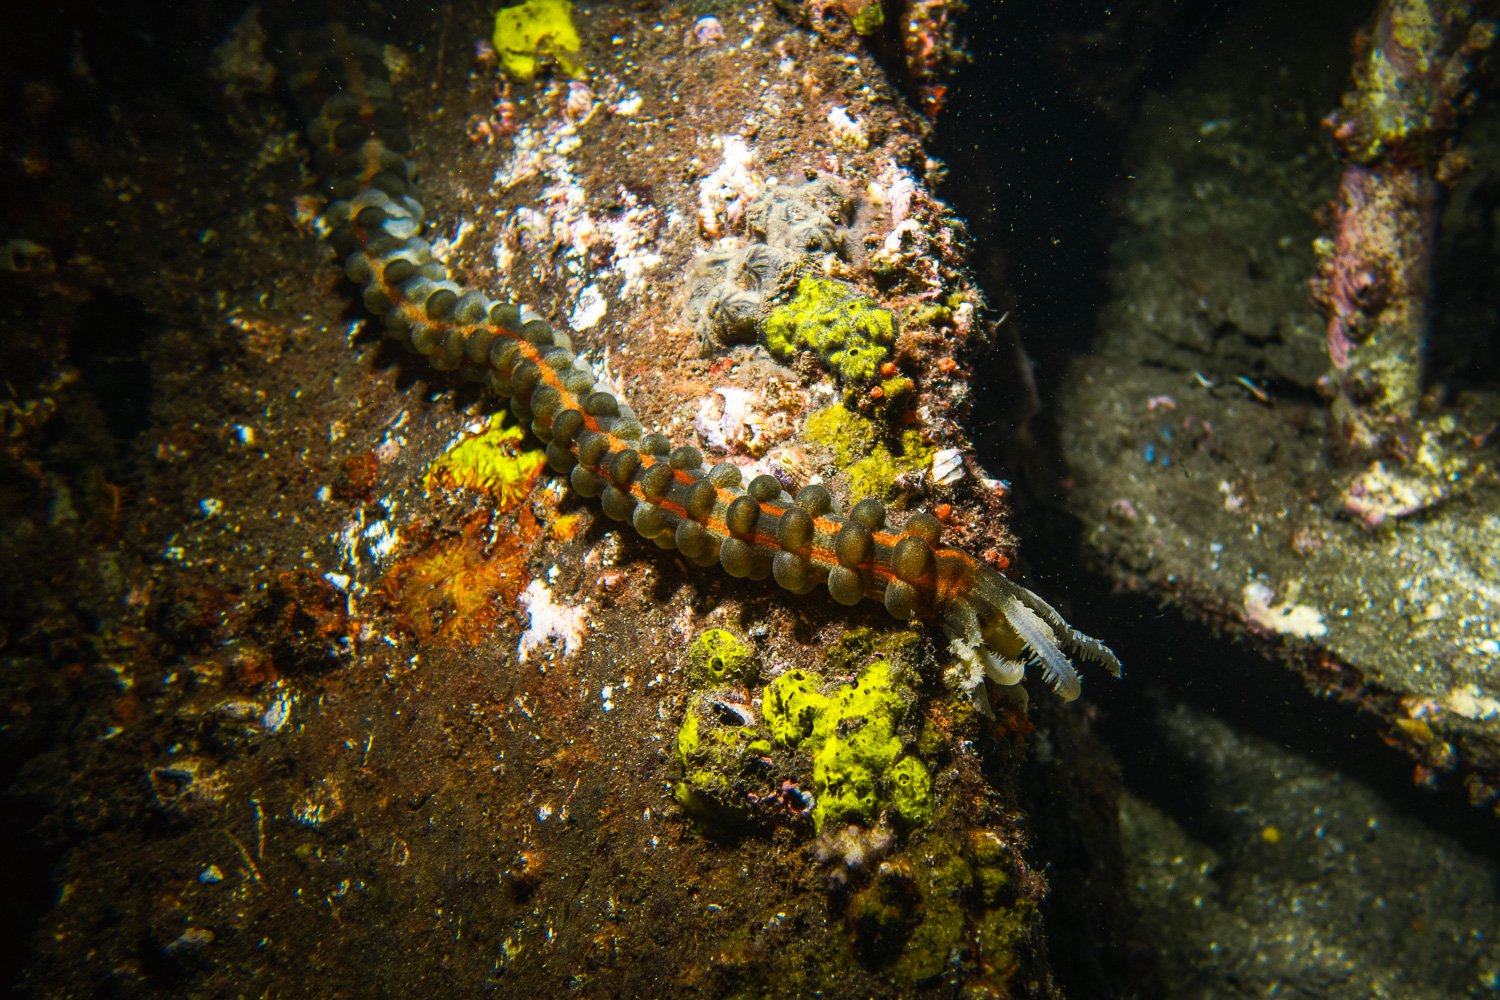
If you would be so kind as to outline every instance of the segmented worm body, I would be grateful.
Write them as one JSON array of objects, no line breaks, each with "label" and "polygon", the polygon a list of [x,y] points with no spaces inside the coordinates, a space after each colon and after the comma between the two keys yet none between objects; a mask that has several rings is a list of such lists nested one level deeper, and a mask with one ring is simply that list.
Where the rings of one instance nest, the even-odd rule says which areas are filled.
[{"label": "segmented worm body", "polygon": [[772,476],[760,475],[743,484],[740,468],[727,461],[707,468],[697,447],[672,445],[664,435],[646,432],[626,402],[600,386],[586,364],[574,355],[569,338],[539,317],[456,284],[420,235],[424,221],[400,105],[394,98],[379,45],[332,26],[293,41],[299,67],[288,84],[310,119],[307,132],[332,201],[325,215],[348,278],[362,286],[365,307],[384,318],[385,332],[428,358],[432,366],[487,384],[546,446],[547,462],[583,496],[598,499],[606,516],[631,523],[641,535],[701,566],[720,565],[730,576],[773,580],[793,593],[808,594],[822,587],[844,606],[877,599],[897,619],[935,621],[966,668],[978,703],[987,710],[982,677],[1005,686],[1020,682],[1027,662],[1036,662],[1063,699],[1077,698],[1081,682],[1065,651],[1099,662],[1118,676],[1119,662],[1105,646],[1071,628],[1046,601],[959,550],[941,545],[941,522],[926,512],[913,515],[899,528],[888,525],[886,508],[876,499],[860,500],[843,516],[823,485],[808,486],[791,497]]}]

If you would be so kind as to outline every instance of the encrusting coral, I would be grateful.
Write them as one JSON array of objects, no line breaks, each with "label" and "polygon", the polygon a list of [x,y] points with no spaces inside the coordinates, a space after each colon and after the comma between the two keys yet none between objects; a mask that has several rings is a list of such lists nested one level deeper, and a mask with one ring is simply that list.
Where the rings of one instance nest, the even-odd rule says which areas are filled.
[{"label": "encrusting coral", "polygon": [[768,474],[743,483],[740,467],[728,462],[707,467],[694,446],[674,447],[662,434],[646,433],[627,403],[600,385],[587,364],[574,355],[569,337],[533,313],[457,285],[420,235],[424,222],[399,103],[394,100],[379,45],[335,27],[301,36],[293,45],[302,66],[288,84],[309,115],[308,137],[333,199],[326,212],[331,240],[369,310],[384,317],[386,335],[410,346],[442,371],[456,371],[509,399],[511,410],[546,446],[547,461],[583,496],[598,499],[606,515],[700,566],[719,565],[732,576],[774,580],[797,595],[824,588],[842,605],[878,599],[897,620],[930,619],[948,636],[954,654],[975,667],[972,693],[985,710],[984,675],[1000,685],[1020,682],[1027,660],[1039,664],[1046,678],[1066,700],[1078,697],[1081,682],[1065,650],[1119,672],[1119,663],[1106,647],[1074,630],[1044,600],[963,552],[941,545],[942,524],[930,514],[915,514],[900,528],[888,526],[886,507],[876,499],[861,500],[845,516],[822,485],[808,486],[792,497]]}]

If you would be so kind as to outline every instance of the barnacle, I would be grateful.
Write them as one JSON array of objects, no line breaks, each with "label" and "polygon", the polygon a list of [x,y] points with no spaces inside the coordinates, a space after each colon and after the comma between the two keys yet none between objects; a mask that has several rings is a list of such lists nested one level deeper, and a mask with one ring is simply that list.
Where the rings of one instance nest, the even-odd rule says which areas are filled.
[{"label": "barnacle", "polygon": [[[898,620],[930,620],[946,633],[956,656],[982,668],[970,672],[968,684],[984,709],[984,677],[1001,684],[1018,682],[1026,664],[1035,664],[1065,699],[1079,695],[1079,678],[1066,653],[1099,662],[1117,675],[1120,666],[1108,648],[1074,630],[1043,600],[960,551],[941,545],[941,522],[927,513],[912,515],[902,527],[889,526],[882,502],[865,498],[843,516],[824,486],[808,486],[792,497],[768,474],[743,483],[741,469],[729,462],[706,468],[701,452],[645,431],[630,409],[573,353],[570,339],[535,314],[457,285],[420,235],[424,214],[409,162],[400,155],[410,146],[378,46],[333,27],[292,45],[303,61],[290,86],[306,107],[321,89],[335,88],[308,125],[309,140],[336,200],[327,210],[330,238],[369,310],[384,316],[385,334],[408,345],[440,370],[458,372],[509,399],[512,415],[546,445],[545,460],[583,496],[597,499],[608,518],[629,522],[642,536],[700,566],[720,565],[731,576],[768,579],[799,595],[825,588],[841,605],[876,599]],[[788,339],[810,344],[857,378],[893,332],[888,312],[814,279],[798,284],[801,303],[787,319]],[[833,752],[823,764],[826,781],[844,789],[823,812],[862,814],[865,793],[847,758]],[[896,760],[888,743],[861,739],[861,768],[883,770]],[[837,308],[847,326],[835,351],[831,324],[815,318],[821,310]],[[803,224],[788,215],[764,223],[785,235]],[[880,702],[873,674],[865,698]]]}]

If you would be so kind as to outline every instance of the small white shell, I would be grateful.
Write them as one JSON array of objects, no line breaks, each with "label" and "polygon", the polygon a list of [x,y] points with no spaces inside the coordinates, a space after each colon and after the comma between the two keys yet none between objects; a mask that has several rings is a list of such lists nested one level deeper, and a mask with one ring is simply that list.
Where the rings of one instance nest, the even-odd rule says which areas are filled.
[{"label": "small white shell", "polygon": [[934,481],[939,485],[951,485],[962,479],[965,473],[962,454],[959,449],[942,449],[935,454],[932,461],[931,472]]}]

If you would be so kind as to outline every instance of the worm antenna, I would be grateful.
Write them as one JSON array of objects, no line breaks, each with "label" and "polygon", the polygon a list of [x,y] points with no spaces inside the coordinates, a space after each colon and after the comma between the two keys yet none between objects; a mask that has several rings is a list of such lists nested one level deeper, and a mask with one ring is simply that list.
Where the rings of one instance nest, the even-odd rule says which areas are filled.
[{"label": "worm antenna", "polygon": [[1000,611],[1010,626],[1042,663],[1044,675],[1063,699],[1069,701],[1076,699],[1081,692],[1081,682],[1075,669],[1056,644],[1052,630],[1041,617],[1019,600],[1010,600],[1001,604]]}]

